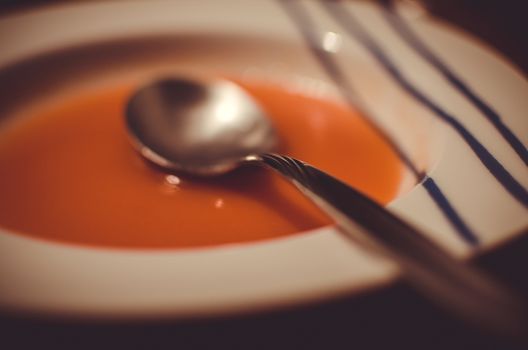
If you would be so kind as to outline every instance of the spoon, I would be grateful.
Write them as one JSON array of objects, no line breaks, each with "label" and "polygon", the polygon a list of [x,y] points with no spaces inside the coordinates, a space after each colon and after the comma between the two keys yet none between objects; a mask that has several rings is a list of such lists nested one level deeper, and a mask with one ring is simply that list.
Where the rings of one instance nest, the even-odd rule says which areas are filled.
[{"label": "spoon", "polygon": [[131,98],[126,108],[126,124],[134,146],[148,160],[170,171],[178,171],[199,176],[212,176],[225,173],[245,164],[255,164],[273,169],[294,185],[335,221],[338,228],[344,235],[372,252],[396,262],[405,278],[422,294],[453,313],[479,327],[505,335],[519,334],[524,327],[522,303],[501,285],[482,272],[455,259],[428,239],[416,229],[383,207],[346,184],[316,168],[292,157],[271,153],[279,140],[272,124],[258,104],[240,86],[225,80],[203,80],[183,78],[174,78],[157,81],[140,89]]}]

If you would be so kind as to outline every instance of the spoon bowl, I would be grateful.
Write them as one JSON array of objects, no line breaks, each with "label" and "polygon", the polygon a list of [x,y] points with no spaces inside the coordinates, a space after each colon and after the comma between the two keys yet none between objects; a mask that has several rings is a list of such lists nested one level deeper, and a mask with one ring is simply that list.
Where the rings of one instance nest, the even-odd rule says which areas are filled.
[{"label": "spoon bowl", "polygon": [[274,126],[257,103],[236,84],[223,80],[217,80],[209,82],[201,82],[197,80],[167,79],[146,86],[138,91],[129,101],[126,112],[127,126],[137,149],[148,159],[159,166],[195,175],[208,176],[221,174],[234,169],[242,162],[273,150],[277,144],[277,137]]}]

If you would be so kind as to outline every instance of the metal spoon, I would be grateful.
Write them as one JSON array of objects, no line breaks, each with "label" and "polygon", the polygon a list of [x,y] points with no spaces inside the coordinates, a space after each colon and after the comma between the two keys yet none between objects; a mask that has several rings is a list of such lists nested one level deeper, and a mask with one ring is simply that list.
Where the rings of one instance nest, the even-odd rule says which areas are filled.
[{"label": "metal spoon", "polygon": [[134,145],[147,160],[172,171],[180,171],[195,175],[206,176],[221,174],[247,163],[265,166],[276,171],[290,181],[335,221],[341,232],[347,237],[373,252],[396,262],[409,282],[427,297],[475,325],[503,334],[520,334],[524,326],[523,319],[525,315],[519,301],[507,290],[482,272],[456,260],[411,226],[381,206],[344,183],[325,173],[303,162],[290,157],[271,153],[278,140],[273,125],[253,99],[234,83],[222,80],[209,81],[176,78],[158,81],[141,89],[132,96],[126,108],[126,123]]}]

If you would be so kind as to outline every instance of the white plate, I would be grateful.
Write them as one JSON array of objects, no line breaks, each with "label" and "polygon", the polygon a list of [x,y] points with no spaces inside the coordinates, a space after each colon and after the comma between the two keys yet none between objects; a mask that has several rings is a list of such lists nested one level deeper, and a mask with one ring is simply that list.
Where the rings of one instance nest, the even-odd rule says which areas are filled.
[{"label": "white plate", "polygon": [[[397,270],[391,263],[369,255],[343,238],[331,226],[296,236],[263,242],[202,249],[151,251],[101,249],[63,244],[30,238],[0,231],[0,306],[12,310],[91,317],[181,317],[232,313],[288,305],[352,293],[388,283],[397,276]],[[182,43],[192,37],[204,44],[190,50],[179,69],[186,70],[210,69],[292,80],[295,86],[335,94],[331,80],[307,48],[293,21],[278,3],[270,1],[190,1],[102,2],[55,6],[0,19],[1,38],[0,67],[5,68],[26,58],[58,49],[124,38],[170,36]],[[455,254],[465,258],[478,249],[487,249],[510,238],[528,225],[526,206],[504,189],[455,130],[405,91],[363,45],[315,2],[300,2],[301,6],[311,16],[317,41],[337,63],[347,79],[353,82],[370,115],[388,128],[409,152],[418,166],[424,168],[478,240],[478,245],[470,245],[445,216],[423,185],[410,189],[408,181],[402,184],[401,194],[389,207],[423,229],[431,238]],[[505,125],[525,146],[528,142],[528,84],[519,72],[493,51],[462,33],[423,17],[404,20],[480,98],[498,111]],[[528,186],[527,167],[506,141],[483,115],[389,26],[380,9],[365,3],[346,3],[346,7],[355,15],[409,82],[452,116],[484,146],[525,191]],[[211,37],[221,44],[214,49],[206,45]],[[114,77],[123,77],[123,70],[117,70]],[[138,70],[143,76],[154,71]]]}]

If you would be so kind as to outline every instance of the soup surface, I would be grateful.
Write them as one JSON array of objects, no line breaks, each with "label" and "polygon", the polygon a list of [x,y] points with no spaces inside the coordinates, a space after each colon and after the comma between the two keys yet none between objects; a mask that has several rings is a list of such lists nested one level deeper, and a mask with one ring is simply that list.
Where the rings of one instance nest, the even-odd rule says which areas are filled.
[{"label": "soup surface", "polygon": [[[60,102],[29,110],[24,117],[4,127],[0,134],[0,227],[25,235],[71,243],[126,248],[182,248],[261,240],[288,235],[330,224],[329,220],[290,185],[276,174],[260,168],[244,168],[218,178],[203,180],[167,174],[145,163],[131,146],[126,134],[123,117],[124,104],[136,87],[131,85],[109,85],[79,93]],[[257,99],[275,123],[282,141],[280,151],[306,161],[336,176],[380,202],[385,203],[392,199],[398,190],[402,169],[400,162],[388,145],[372,131],[356,112],[336,102],[307,96],[278,85],[254,81],[240,83]]]}]

